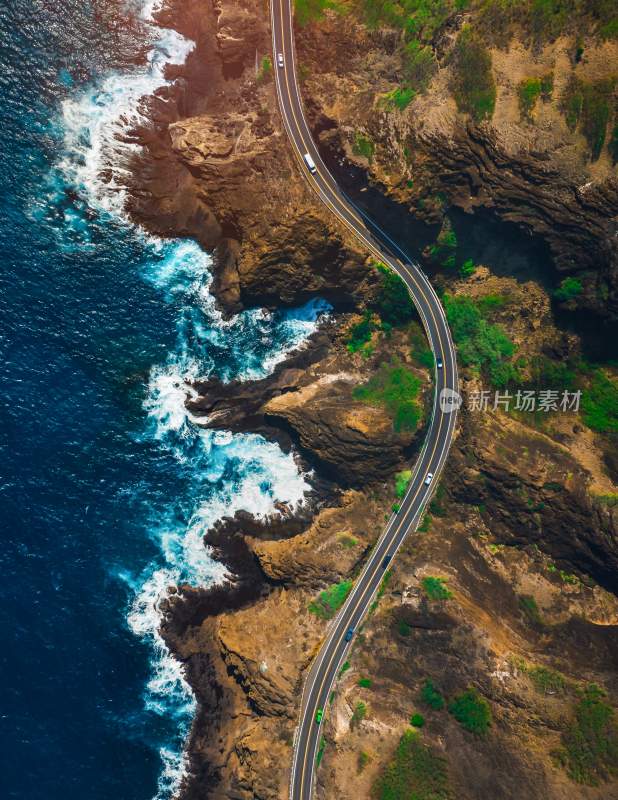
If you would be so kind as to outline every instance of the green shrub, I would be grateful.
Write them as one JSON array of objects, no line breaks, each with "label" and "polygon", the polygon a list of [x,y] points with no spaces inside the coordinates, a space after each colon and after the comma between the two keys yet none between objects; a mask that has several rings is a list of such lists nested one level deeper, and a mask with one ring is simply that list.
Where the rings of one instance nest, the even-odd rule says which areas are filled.
[{"label": "green shrub", "polygon": [[409,730],[402,735],[394,756],[372,787],[372,797],[376,800],[450,800],[452,796],[449,784],[446,760],[423,743],[418,732]]},{"label": "green shrub", "polygon": [[487,324],[478,306],[471,298],[445,294],[443,299],[449,324],[455,341],[457,345],[458,355],[462,364],[486,373],[495,386],[501,387],[518,378],[517,368],[508,360],[514,355],[515,346],[500,326]]},{"label": "green shrub", "polygon": [[360,678],[358,681],[358,686],[364,688],[371,688],[373,683],[372,679],[368,678]]},{"label": "green shrub", "polygon": [[361,701],[359,701],[356,706],[352,715],[350,723],[351,727],[354,727],[359,724],[366,716],[367,712],[367,708],[366,704]]},{"label": "green shrub", "polygon": [[429,247],[429,256],[436,262],[447,268],[455,266],[455,256],[458,244],[457,236],[453,229],[449,219],[445,218],[440,231],[434,244]]},{"label": "green shrub", "polygon": [[346,660],[339,671],[339,677],[341,677],[345,672],[349,670],[351,666],[350,662]]},{"label": "green shrub", "polygon": [[519,108],[522,116],[529,118],[534,110],[538,99],[541,94],[541,80],[538,78],[529,78],[521,81],[518,87]]},{"label": "green shrub", "polygon": [[537,625],[541,625],[543,624],[539,609],[535,599],[530,595],[523,595],[519,597],[519,606],[527,620],[532,623]]},{"label": "green shrub", "polygon": [[351,353],[355,353],[362,349],[371,339],[372,334],[376,327],[372,320],[372,316],[370,312],[366,312],[360,322],[355,324],[350,330],[347,348]]},{"label": "green shrub", "polygon": [[561,281],[559,288],[554,291],[554,297],[561,302],[568,302],[572,300],[582,293],[583,289],[582,283],[579,279],[572,277],[567,277]]},{"label": "green shrub", "polygon": [[404,74],[407,80],[416,92],[425,92],[433,76],[437,72],[438,65],[431,47],[422,45],[417,39],[413,39],[404,46]]},{"label": "green shrub", "polygon": [[360,773],[365,769],[371,759],[368,753],[364,751],[360,751],[358,754],[357,763],[357,772]]},{"label": "green shrub", "polygon": [[425,719],[422,714],[416,713],[411,716],[410,720],[410,724],[416,728],[420,728],[424,726],[425,722]]},{"label": "green shrub", "polygon": [[324,737],[321,738],[318,751],[316,755],[316,765],[319,766],[323,757],[326,745],[326,741]]},{"label": "green shrub", "polygon": [[526,671],[532,681],[535,688],[538,692],[543,694],[556,693],[562,693],[566,688],[566,681],[563,675],[558,672],[542,666],[536,666],[527,669]]},{"label": "green shrub", "polygon": [[396,475],[395,488],[395,494],[398,499],[403,499],[407,490],[407,488],[412,476],[412,470],[405,470],[400,472]]},{"label": "green shrub", "polygon": [[331,619],[343,604],[352,588],[353,584],[351,580],[345,580],[340,583],[332,586],[320,593],[317,599],[313,601],[309,604],[309,611],[322,619]]},{"label": "green shrub", "polygon": [[298,24],[302,27],[311,22],[319,21],[323,17],[324,13],[327,9],[332,9],[336,11],[342,10],[340,6],[335,0],[294,0],[295,14],[295,18]]},{"label": "green shrub", "polygon": [[363,157],[368,160],[372,160],[375,150],[375,145],[370,139],[357,132],[355,135],[353,143],[352,150],[355,155]]},{"label": "green shrub", "polygon": [[393,426],[396,432],[413,431],[417,428],[421,415],[420,408],[417,402],[417,398],[420,386],[420,379],[395,359],[389,364],[383,363],[375,374],[366,384],[356,387],[353,391],[354,398],[370,405],[381,406],[387,411],[393,421]]},{"label": "green shrub", "polygon": [[600,368],[594,371],[592,379],[588,387],[583,391],[581,402],[582,417],[586,425],[593,430],[602,433],[618,433],[618,380],[609,377]]},{"label": "green shrub", "polygon": [[476,122],[480,122],[493,116],[496,97],[496,87],[493,75],[491,56],[488,50],[475,35],[470,26],[464,26],[458,38],[454,53],[454,75],[452,89],[459,110],[470,114]]},{"label": "green shrub", "polygon": [[484,318],[490,318],[495,312],[499,310],[509,303],[509,297],[500,294],[490,293],[477,299],[476,302],[477,307]]},{"label": "green shrub", "polygon": [[461,266],[459,271],[460,277],[465,278],[471,277],[476,271],[476,267],[472,259],[467,259]]},{"label": "green shrub", "polygon": [[358,545],[358,540],[354,537],[347,534],[341,534],[339,537],[339,541],[341,545],[347,549],[352,549]]},{"label": "green shrub", "polygon": [[411,347],[411,354],[418,366],[422,366],[428,369],[433,369],[434,363],[434,358],[433,353],[429,346],[423,329],[417,323],[412,323],[409,328],[409,339]]},{"label": "green shrub", "polygon": [[615,79],[605,79],[594,82],[584,82],[577,78],[573,78],[569,83],[562,101],[562,106],[568,125],[573,131],[579,126],[588,143],[592,160],[598,160],[605,142],[607,126],[611,111],[611,104],[615,86]]},{"label": "green shrub", "polygon": [[379,292],[375,304],[376,310],[383,322],[396,327],[406,324],[414,318],[416,312],[409,290],[401,277],[385,265],[377,262],[376,267],[381,277]]},{"label": "green shrub", "polygon": [[431,514],[425,514],[422,521],[417,528],[417,531],[421,533],[425,533],[429,531],[431,526]]},{"label": "green shrub", "polygon": [[491,710],[488,702],[481,696],[475,688],[470,688],[453,698],[448,705],[448,710],[452,715],[462,726],[462,727],[470,732],[480,736],[485,736],[492,722]]},{"label": "green shrub", "polygon": [[452,592],[447,587],[445,579],[437,577],[428,576],[423,578],[421,582],[423,590],[428,599],[438,601],[443,601],[452,598]]},{"label": "green shrub", "polygon": [[415,97],[417,93],[413,88],[407,86],[403,86],[397,88],[388,94],[386,98],[387,105],[392,108],[396,108],[401,111],[405,110]]},{"label": "green shrub", "polygon": [[406,637],[410,635],[412,631],[412,627],[408,623],[401,619],[398,623],[398,633],[402,636]]},{"label": "green shrub", "polygon": [[608,144],[608,148],[614,165],[618,162],[618,122],[613,128],[611,138]]},{"label": "green shrub", "polygon": [[257,79],[258,83],[262,83],[269,79],[272,73],[272,62],[270,57],[267,55],[262,58],[259,69]]},{"label": "green shrub", "polygon": [[616,723],[614,709],[606,701],[604,693],[596,685],[590,685],[584,691],[574,711],[574,718],[562,735],[562,749],[555,754],[571,779],[578,783],[596,786],[600,781],[607,780],[618,774],[618,727]]},{"label": "green shrub", "polygon": [[443,696],[430,679],[427,679],[421,688],[420,697],[422,702],[434,710],[442,710],[445,706],[445,700]]}]

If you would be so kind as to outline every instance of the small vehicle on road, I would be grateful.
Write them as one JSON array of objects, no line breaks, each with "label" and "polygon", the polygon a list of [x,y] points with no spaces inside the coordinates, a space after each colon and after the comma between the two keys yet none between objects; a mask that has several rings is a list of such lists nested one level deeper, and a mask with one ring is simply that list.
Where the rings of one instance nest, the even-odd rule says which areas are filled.
[{"label": "small vehicle on road", "polygon": [[436,365],[438,369],[442,369],[443,367],[443,361],[441,357],[437,357],[436,361]]},{"label": "small vehicle on road", "polygon": [[316,713],[315,722],[319,725],[322,719],[323,715],[323,709],[319,708],[318,709]]},{"label": "small vehicle on road", "polygon": [[284,58],[282,53],[278,53],[277,58],[278,67],[283,69],[284,65]]},{"label": "small vehicle on road", "polygon": [[382,569],[386,569],[386,568],[392,559],[392,554],[388,554],[383,558],[382,565]]},{"label": "small vehicle on road", "polygon": [[354,629],[350,627],[346,633],[344,638],[345,642],[349,642],[352,638],[354,633]]},{"label": "small vehicle on road", "polygon": [[424,482],[426,486],[430,485],[434,477],[432,472],[428,472]]},{"label": "small vehicle on road", "polygon": [[315,163],[313,159],[309,153],[305,153],[303,158],[310,172],[314,174],[318,171]]}]

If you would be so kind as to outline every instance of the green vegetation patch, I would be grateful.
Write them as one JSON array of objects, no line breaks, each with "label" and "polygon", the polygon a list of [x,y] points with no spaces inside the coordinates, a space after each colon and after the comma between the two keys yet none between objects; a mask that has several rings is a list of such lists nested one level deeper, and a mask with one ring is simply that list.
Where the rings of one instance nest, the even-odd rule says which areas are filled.
[{"label": "green vegetation patch", "polygon": [[394,757],[377,779],[372,788],[372,797],[376,800],[449,800],[452,796],[449,784],[446,760],[423,743],[419,733],[409,729],[403,735],[397,747]]},{"label": "green vegetation patch", "polygon": [[471,298],[445,294],[443,299],[449,324],[457,347],[458,355],[463,365],[485,372],[495,386],[501,387],[518,378],[517,368],[510,360],[515,351],[515,346],[500,326],[495,324],[490,324],[485,320],[480,308]]},{"label": "green vegetation patch", "polygon": [[362,320],[351,327],[347,344],[347,348],[350,353],[355,353],[360,351],[370,342],[374,330],[376,330],[376,326],[373,321],[371,312],[365,312]]},{"label": "green vegetation patch", "polygon": [[425,723],[425,719],[423,715],[419,713],[414,713],[410,719],[410,723],[413,727],[418,728],[422,728]]},{"label": "green vegetation patch", "polygon": [[431,600],[438,601],[444,601],[453,597],[452,593],[447,587],[446,581],[444,578],[429,576],[427,576],[422,579],[421,584],[426,597]]},{"label": "green vegetation patch", "polygon": [[318,751],[316,757],[316,765],[319,766],[323,757],[326,745],[326,741],[324,737],[321,737],[320,743]]},{"label": "green vegetation patch", "polygon": [[475,688],[470,688],[455,697],[448,703],[448,711],[462,726],[466,730],[477,735],[482,736],[486,735],[491,725],[492,719],[491,709],[488,703]]},{"label": "green vegetation patch", "polygon": [[518,89],[519,106],[522,117],[530,118],[536,106],[538,99],[541,98],[546,101],[551,99],[553,91],[553,74],[550,73],[542,77],[537,77],[525,79],[520,82]]},{"label": "green vegetation patch", "polygon": [[417,399],[420,387],[420,379],[410,370],[403,366],[398,360],[394,359],[390,364],[383,363],[366,384],[354,388],[353,393],[353,398],[370,405],[383,407],[392,419],[395,432],[415,431],[418,426],[421,416],[421,411]]},{"label": "green vegetation patch", "polygon": [[411,625],[404,620],[399,620],[398,623],[397,628],[399,635],[406,637],[410,635],[412,631]]},{"label": "green vegetation patch", "polygon": [[578,279],[570,276],[562,280],[559,287],[554,292],[554,297],[560,302],[569,302],[573,300],[582,293],[583,289],[582,282]]},{"label": "green vegetation patch", "polygon": [[530,595],[523,595],[519,597],[519,606],[527,620],[532,623],[538,625],[542,625],[543,621],[537,604],[535,598]]},{"label": "green vegetation patch", "polygon": [[445,706],[445,700],[442,694],[430,679],[427,679],[421,689],[420,695],[421,701],[434,710],[442,710]]},{"label": "green vegetation patch", "polygon": [[369,138],[357,132],[354,137],[352,148],[353,153],[358,156],[364,157],[368,160],[372,160],[375,150],[375,145]]},{"label": "green vegetation patch", "polygon": [[367,713],[367,705],[360,700],[356,705],[353,713],[351,719],[350,723],[351,727],[357,726],[366,717]]},{"label": "green vegetation patch", "polygon": [[269,79],[272,73],[272,62],[270,57],[267,55],[262,58],[259,69],[257,79],[258,83],[262,83]]},{"label": "green vegetation patch", "polygon": [[590,154],[593,161],[598,159],[605,143],[607,127],[612,109],[612,100],[616,82],[615,79],[605,79],[594,82],[585,82],[577,78],[572,78],[568,85],[562,100],[562,107],[568,126],[573,130],[579,129],[586,139],[590,150]]},{"label": "green vegetation patch", "polygon": [[353,582],[350,580],[345,580],[340,583],[332,586],[320,593],[317,599],[311,602],[308,607],[310,612],[322,619],[331,619],[341,607],[345,601],[352,588]]},{"label": "green vegetation patch", "polygon": [[471,277],[476,271],[476,265],[472,259],[467,259],[460,267],[459,271],[460,277],[465,279]]},{"label": "green vegetation patch", "polygon": [[358,681],[358,686],[362,688],[371,688],[373,684],[373,683],[372,679],[368,678],[364,677],[366,678],[360,678]]},{"label": "green vegetation patch", "polygon": [[462,30],[457,41],[454,52],[454,75],[451,88],[459,110],[470,114],[477,123],[493,117],[496,98],[496,86],[493,74],[491,56],[488,50],[475,34],[470,26],[465,26]]},{"label": "green vegetation patch", "polygon": [[295,18],[298,24],[302,27],[312,22],[319,21],[323,17],[326,10],[331,9],[340,13],[343,9],[340,3],[335,0],[294,0],[295,14]]},{"label": "green vegetation patch", "polygon": [[546,667],[540,666],[528,667],[526,671],[538,693],[545,694],[554,694],[564,692],[567,686],[565,677],[561,673]]},{"label": "green vegetation patch", "polygon": [[443,267],[450,268],[454,267],[456,262],[455,257],[458,244],[457,236],[448,218],[445,218],[441,229],[434,244],[429,247],[429,256]]},{"label": "green vegetation patch", "polygon": [[387,107],[399,109],[398,110],[403,112],[414,99],[417,93],[414,89],[408,86],[402,86],[395,89],[386,96],[386,103]]},{"label": "green vegetation patch", "polygon": [[338,538],[341,545],[347,549],[352,549],[358,545],[358,539],[348,534],[341,534]]},{"label": "green vegetation patch", "polygon": [[424,45],[417,39],[412,39],[404,45],[404,65],[403,63],[404,75],[414,91],[425,93],[431,80],[438,68],[438,64],[433,51],[432,47]]},{"label": "green vegetation patch", "polygon": [[566,770],[570,778],[578,783],[594,786],[617,775],[618,771],[618,728],[613,707],[606,701],[605,693],[595,685],[590,685],[584,691],[574,711],[574,718],[562,736],[562,748],[555,754],[559,762]]},{"label": "green vegetation patch", "polygon": [[400,472],[396,475],[395,486],[395,494],[398,499],[403,499],[412,476],[412,470],[405,470]]},{"label": "green vegetation patch", "polygon": [[383,323],[396,327],[409,323],[415,316],[415,308],[407,286],[401,277],[385,265],[381,263],[374,264],[381,277],[380,286],[375,304],[375,308]]},{"label": "green vegetation patch", "polygon": [[428,343],[425,333],[419,324],[415,323],[411,323],[409,327],[409,340],[411,347],[411,353],[412,357],[418,366],[424,367],[431,370],[434,366],[435,361],[433,353]]},{"label": "green vegetation patch", "polygon": [[588,386],[583,392],[581,403],[582,417],[586,425],[595,431],[603,433],[618,433],[618,380],[610,377],[601,369],[596,369]]},{"label": "green vegetation patch", "polygon": [[364,751],[360,751],[358,754],[357,763],[357,772],[360,773],[363,771],[370,761],[371,759],[368,753]]}]

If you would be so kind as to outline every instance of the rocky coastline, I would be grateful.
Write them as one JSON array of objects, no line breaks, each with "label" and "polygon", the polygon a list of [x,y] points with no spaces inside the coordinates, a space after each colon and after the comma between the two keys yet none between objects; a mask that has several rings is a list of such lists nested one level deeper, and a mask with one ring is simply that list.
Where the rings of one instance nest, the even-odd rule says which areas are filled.
[{"label": "rocky coastline", "polygon": [[[174,84],[146,102],[151,123],[133,134],[142,148],[131,167],[129,212],[140,225],[161,236],[192,237],[214,256],[213,293],[226,316],[246,308],[295,306],[319,295],[333,304],[333,316],[309,341],[261,381],[224,383],[212,378],[195,382],[187,406],[196,425],[259,433],[292,450],[311,475],[313,490],[302,509],[281,508],[278,517],[262,522],[240,514],[206,533],[205,543],[227,567],[230,581],[209,591],[176,586],[163,603],[162,636],[184,667],[199,705],[187,749],[188,767],[180,798],[285,798],[302,677],[322,638],[325,621],[305,610],[327,586],[352,579],[392,510],[394,477],[412,463],[424,437],[422,420],[414,434],[397,432],[382,410],[355,399],[354,390],[395,357],[418,377],[425,410],[431,393],[430,369],[413,361],[408,331],[375,332],[367,354],[349,352],[350,331],[371,309],[380,285],[374,266],[351,237],[316,200],[299,175],[282,129],[266,58],[271,50],[267,13],[257,0],[167,0],[158,20],[197,42],[185,65],[173,68]],[[407,690],[430,674],[442,677],[447,695],[474,684],[494,703],[498,739],[467,741],[451,719],[437,721],[432,745],[450,753],[450,774],[461,798],[524,795],[531,798],[603,797],[608,788],[573,787],[550,760],[562,725],[555,698],[533,695],[522,662],[557,663],[567,682],[594,681],[617,693],[616,657],[618,546],[617,509],[594,499],[616,491],[600,440],[569,419],[564,430],[536,430],[520,419],[464,414],[429,528],[406,547],[401,566],[366,628],[365,646],[339,684],[327,738],[334,756],[325,758],[330,782],[317,787],[322,798],[353,790],[369,797],[371,782],[395,744]],[[550,142],[522,126],[475,126],[455,116],[440,84],[419,100],[415,116],[403,122],[370,102],[362,86],[390,87],[398,68],[390,32],[371,32],[351,18],[333,15],[298,32],[299,59],[309,74],[302,85],[314,130],[327,158],[352,195],[397,220],[420,254],[442,228],[450,205],[472,214],[479,208],[542,239],[552,255],[543,281],[479,271],[472,284],[480,293],[514,298],[496,317],[531,361],[557,351],[565,358],[582,354],[579,338],[559,326],[545,281],[556,287],[563,274],[584,276],[578,310],[611,332],[618,316],[617,180],[609,171],[591,179],[579,150],[571,148],[568,163],[560,161],[565,140]],[[352,720],[359,676],[370,670],[382,677],[380,703],[385,710],[365,731],[373,767],[356,771],[359,729]],[[423,594],[423,577],[445,574],[456,598],[437,605]],[[372,137],[381,149],[375,159],[354,154],[350,136],[357,129]],[[450,293],[468,292],[462,281],[447,279],[427,255],[423,264]],[[464,393],[474,390],[477,379],[464,371]],[[520,598],[537,597],[534,615]],[[515,148],[505,134],[519,135]]]}]

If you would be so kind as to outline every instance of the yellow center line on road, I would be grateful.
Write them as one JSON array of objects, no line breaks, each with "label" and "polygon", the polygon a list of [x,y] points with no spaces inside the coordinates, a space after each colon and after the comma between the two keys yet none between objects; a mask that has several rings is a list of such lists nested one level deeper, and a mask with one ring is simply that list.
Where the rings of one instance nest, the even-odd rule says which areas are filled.
[{"label": "yellow center line on road", "polygon": [[[290,84],[287,66],[283,68],[285,82],[287,87],[290,100],[290,108],[298,134],[307,153],[313,148],[317,148],[311,136],[307,138],[303,127],[299,122],[295,109],[294,99],[298,98],[300,107],[300,92],[296,78],[293,29],[292,28],[292,15],[289,14],[289,32],[292,51],[291,56],[292,71],[294,82],[293,92]],[[324,173],[320,167],[320,157],[316,163],[316,171],[325,183],[331,190],[341,208],[364,228],[365,224],[357,214],[347,206],[343,202],[336,192],[329,186],[329,178],[333,178],[328,172]],[[282,35],[281,50],[285,58],[287,53],[285,35]],[[282,23],[284,18],[283,7],[283,0],[279,0]],[[298,151],[304,166],[303,154]],[[280,73],[276,71],[276,82]],[[273,55],[276,63],[277,54]]]},{"label": "yellow center line on road", "polygon": [[[316,179],[307,174],[303,154],[299,148],[285,108],[279,71],[275,81],[284,123],[303,174],[323,202],[337,217],[368,249],[378,260],[386,262],[395,272],[399,271],[390,257],[386,257],[363,233],[368,230],[365,223],[346,204],[337,190],[332,188],[333,179],[329,172],[324,174],[316,163],[316,171],[335,202],[328,195]],[[442,308],[433,288],[419,270],[420,282],[410,267],[397,258],[396,261],[412,285],[408,287],[434,352],[439,351],[443,359],[445,384],[449,384],[446,357],[442,334],[446,330],[447,339],[448,363],[452,370],[453,384],[457,379],[452,342]],[[436,390],[431,423],[425,443],[417,461],[410,485],[410,489],[403,501],[407,506],[409,513],[424,487],[424,480],[419,484],[410,500],[413,485],[425,462],[429,468],[440,445],[444,413],[440,414],[431,452],[427,463],[426,458],[430,435],[434,429],[438,387],[436,369]],[[370,557],[357,581],[356,587],[366,580],[367,584],[358,596],[352,592],[335,620],[335,630],[345,614],[351,611],[351,616],[369,602],[379,583],[371,590],[372,585],[380,570],[382,560],[376,560],[373,565]],[[332,651],[318,686],[316,682],[319,673],[325,666],[324,661],[326,654],[324,644],[311,669],[316,673],[313,683],[305,687],[303,694],[308,693],[306,709],[301,698],[301,736],[303,725],[303,711],[311,711],[309,698],[317,690],[316,702],[318,701],[327,683],[334,660],[345,635],[343,628],[337,640],[331,639]],[[295,70],[294,45],[291,14],[288,14],[288,27],[292,50],[291,59],[294,82],[294,93],[291,89],[287,68],[283,68],[290,110],[298,137],[308,152],[305,128],[300,124],[295,108],[295,99],[299,104],[299,112],[304,122]],[[428,488],[426,497],[413,514],[410,523],[405,515],[400,519],[390,522],[376,544],[376,549],[382,546],[386,539],[396,542],[404,525],[411,526],[416,518],[416,526],[432,490]],[[453,413],[446,428],[449,435],[442,445],[437,464],[435,478],[440,475],[448,450],[456,417]],[[309,752],[316,748],[305,747],[300,778],[300,798],[302,799]],[[287,54],[284,31],[283,0],[278,0],[281,17],[282,53]],[[274,5],[274,0],[271,5],[273,47],[276,62],[277,56]],[[416,300],[415,292],[424,299],[434,326],[432,331],[423,306]],[[441,312],[439,325],[431,300]],[[296,771],[298,751],[296,751],[292,771],[292,779]],[[307,724],[311,725],[314,719],[313,715],[304,717]],[[357,221],[362,230],[357,230],[350,219]],[[309,728],[307,746],[311,740],[311,732]],[[310,136],[311,145],[316,146]]]}]

